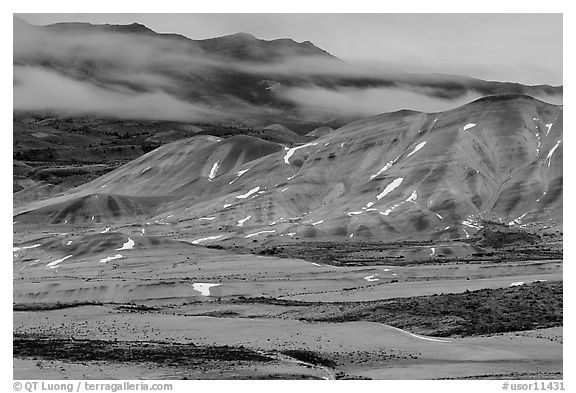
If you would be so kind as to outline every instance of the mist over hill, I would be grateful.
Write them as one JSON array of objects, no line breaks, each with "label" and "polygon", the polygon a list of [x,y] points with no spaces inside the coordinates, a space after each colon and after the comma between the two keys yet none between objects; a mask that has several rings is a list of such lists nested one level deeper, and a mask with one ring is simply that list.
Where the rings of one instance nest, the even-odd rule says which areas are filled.
[{"label": "mist over hill", "polygon": [[407,74],[384,65],[347,64],[308,41],[296,42],[290,39],[262,40],[246,33],[201,40],[193,40],[177,34],[159,34],[140,24],[120,25],[94,25],[86,23],[61,23],[45,26],[35,26],[14,18],[14,110],[30,113],[88,117],[112,117],[124,119],[161,120],[238,124],[260,126],[275,123],[290,123],[318,125],[331,121],[348,121],[371,115],[403,109],[435,112],[450,109],[485,95],[509,93],[530,95],[554,103],[561,103],[563,88],[544,85],[526,86],[520,84],[485,81],[462,76],[431,74]]}]

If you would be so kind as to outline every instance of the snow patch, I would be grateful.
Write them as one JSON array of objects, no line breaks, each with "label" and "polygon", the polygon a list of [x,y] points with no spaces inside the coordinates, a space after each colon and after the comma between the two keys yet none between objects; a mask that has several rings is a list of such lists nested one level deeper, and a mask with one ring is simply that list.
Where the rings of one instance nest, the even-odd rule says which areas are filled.
[{"label": "snow patch", "polygon": [[369,282],[379,281],[379,279],[374,277],[378,275],[376,274],[373,275],[371,275],[364,277],[364,281],[365,280]]},{"label": "snow patch", "polygon": [[259,191],[260,190],[260,186],[257,186],[246,193],[241,195],[236,196],[237,199],[243,199],[247,198],[251,195]]},{"label": "snow patch", "polygon": [[400,157],[400,155],[393,160],[387,162],[384,167],[379,170],[376,174],[371,176],[370,179],[371,180],[376,177],[380,175],[382,173],[386,171],[392,167]]},{"label": "snow patch", "polygon": [[273,233],[277,230],[263,230],[265,231],[261,231],[247,235],[245,238],[249,238],[255,236],[256,236],[262,233]]},{"label": "snow patch", "polygon": [[476,126],[476,124],[474,123],[470,123],[466,124],[463,128],[464,132],[465,131]]},{"label": "snow patch", "polygon": [[191,243],[194,244],[198,244],[205,241],[218,239],[219,238],[223,236],[224,235],[218,235],[216,236],[212,236],[204,238],[197,239],[192,241]]},{"label": "snow patch", "polygon": [[376,196],[378,200],[382,199],[385,196],[391,192],[399,186],[402,182],[404,178],[398,178],[394,180],[389,184],[386,187],[381,193]]},{"label": "snow patch", "polygon": [[249,169],[242,170],[238,172],[237,171],[237,175],[236,178],[229,182],[229,184],[233,184],[238,178],[244,174],[249,171],[250,167]]},{"label": "snow patch", "polygon": [[521,286],[525,284],[523,281],[519,281],[521,282],[514,282],[510,284],[510,287]]},{"label": "snow patch", "polygon": [[238,227],[242,227],[245,222],[251,218],[251,215],[250,215],[246,217],[237,221],[237,225]]},{"label": "snow patch", "polygon": [[481,225],[476,221],[470,218],[463,221],[462,222],[463,225],[473,228],[478,230],[483,228],[483,226]]},{"label": "snow patch", "polygon": [[436,251],[437,250],[433,247],[431,247],[431,251],[430,256],[431,256],[435,255]]},{"label": "snow patch", "polygon": [[550,150],[547,156],[548,163],[548,167],[549,167],[551,163],[551,159],[553,154],[559,145],[562,141],[557,141],[556,145]]},{"label": "snow patch", "polygon": [[407,155],[407,158],[414,154],[426,145],[427,141],[423,141],[415,147],[413,151]]},{"label": "snow patch", "polygon": [[57,265],[67,259],[72,257],[72,255],[69,255],[64,257],[49,263],[46,266],[49,268],[55,268],[56,266]]},{"label": "snow patch", "polygon": [[401,203],[393,205],[391,208],[386,209],[384,212],[380,212],[381,215],[387,216],[392,212],[398,207],[402,205],[402,203]]},{"label": "snow patch", "polygon": [[324,222],[324,220],[322,220],[312,223],[313,227],[314,226],[318,225]]},{"label": "snow patch", "polygon": [[214,163],[210,171],[208,178],[210,181],[215,178],[218,168],[219,164],[219,161],[218,161]]},{"label": "snow patch", "polygon": [[415,189],[412,194],[406,199],[406,202],[414,202],[417,198],[417,192]]},{"label": "snow patch", "polygon": [[548,135],[550,131],[552,126],[553,126],[553,123],[549,123],[545,125],[547,129],[546,136]]},{"label": "snow patch", "polygon": [[99,233],[106,233],[110,231],[110,227],[107,227],[102,231]]},{"label": "snow patch", "polygon": [[210,288],[215,287],[222,285],[223,284],[219,284],[199,283],[193,283],[193,289],[198,292],[203,296],[210,296]]},{"label": "snow patch", "polygon": [[507,224],[510,226],[517,225],[521,224],[521,220],[526,216],[527,212],[517,218]]},{"label": "snow patch", "polygon": [[21,250],[28,249],[36,248],[42,245],[40,244],[33,244],[35,245],[20,247],[13,247],[13,252],[16,252]]},{"label": "snow patch", "polygon": [[134,248],[135,242],[129,237],[127,241],[120,248],[116,249],[117,251],[122,250],[129,250]]},{"label": "snow patch", "polygon": [[123,257],[121,254],[116,254],[116,255],[103,258],[98,261],[101,263],[106,263],[112,260],[124,258]]},{"label": "snow patch", "polygon": [[214,220],[215,218],[215,216],[211,217],[204,217],[198,219],[200,220]]},{"label": "snow patch", "polygon": [[306,144],[301,146],[295,147],[289,149],[284,157],[284,162],[287,164],[289,164],[289,160],[291,156],[295,153],[296,150],[304,148],[310,146],[315,146],[318,144],[316,143],[308,143]]}]

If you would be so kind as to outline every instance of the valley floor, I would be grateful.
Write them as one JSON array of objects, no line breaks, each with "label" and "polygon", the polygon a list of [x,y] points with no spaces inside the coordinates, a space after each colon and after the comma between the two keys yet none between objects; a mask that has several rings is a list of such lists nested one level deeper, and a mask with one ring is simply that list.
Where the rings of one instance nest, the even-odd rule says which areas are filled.
[{"label": "valley floor", "polygon": [[[138,237],[114,231],[82,239],[82,251],[55,264],[66,253],[61,250],[79,241],[78,234],[63,233],[55,235],[28,232],[14,233],[20,248],[14,251],[14,379],[226,379],[428,379],[449,378],[562,379],[562,260],[480,261],[393,265],[335,266],[298,259],[240,254],[178,242],[159,243],[143,234]],[[56,237],[57,243],[45,242]]]}]

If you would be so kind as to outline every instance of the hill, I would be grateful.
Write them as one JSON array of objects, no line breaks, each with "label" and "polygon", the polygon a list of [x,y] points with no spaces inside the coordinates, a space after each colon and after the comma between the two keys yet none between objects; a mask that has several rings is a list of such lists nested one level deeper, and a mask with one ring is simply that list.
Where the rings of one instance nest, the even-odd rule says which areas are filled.
[{"label": "hill", "polygon": [[[385,114],[345,126],[309,143],[291,147],[247,137],[221,138],[199,136],[166,145],[61,197],[30,204],[15,211],[17,222],[55,222],[54,216],[62,222],[76,220],[74,210],[69,207],[89,195],[104,194],[134,198],[145,196],[163,200],[156,207],[154,219],[189,237],[210,238],[233,242],[272,242],[294,238],[314,240],[355,239],[387,241],[402,240],[434,240],[465,239],[476,236],[489,221],[524,230],[532,228],[562,230],[562,107],[548,104],[521,94],[486,97],[450,111],[439,113],[404,111]],[[126,215],[126,222],[135,223],[134,215]],[[96,221],[105,222],[109,215],[102,214]],[[71,213],[55,215],[54,210]]]}]

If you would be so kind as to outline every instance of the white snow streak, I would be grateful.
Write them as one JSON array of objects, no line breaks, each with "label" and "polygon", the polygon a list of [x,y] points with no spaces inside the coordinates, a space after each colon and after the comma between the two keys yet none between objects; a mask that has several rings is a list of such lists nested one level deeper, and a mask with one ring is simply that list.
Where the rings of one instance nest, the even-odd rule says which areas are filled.
[{"label": "white snow streak", "polygon": [[284,160],[286,164],[289,164],[289,160],[296,150],[304,148],[310,146],[314,146],[318,144],[316,143],[307,143],[307,144],[300,146],[288,149],[288,150],[285,156],[284,155]]},{"label": "white snow streak", "polygon": [[13,252],[15,252],[26,249],[30,249],[35,248],[41,246],[41,244],[33,244],[35,245],[20,247],[13,247]]},{"label": "white snow streak", "polygon": [[386,187],[381,193],[376,196],[378,200],[382,199],[385,196],[391,192],[399,186],[402,182],[404,178],[398,178],[394,180],[389,184]]},{"label": "white snow streak", "polygon": [[371,176],[370,179],[371,180],[376,177],[380,175],[382,173],[386,171],[392,167],[400,157],[401,156],[399,156],[394,159],[395,160],[389,161],[387,162],[384,167],[379,170],[376,174]]},{"label": "white snow streak", "polygon": [[483,226],[479,224],[479,223],[472,219],[467,219],[461,222],[464,225],[478,230],[483,228]]},{"label": "white snow streak", "polygon": [[467,124],[463,127],[463,129],[464,131],[474,127],[477,125],[474,123],[469,123]]},{"label": "white snow streak", "polygon": [[507,224],[510,226],[515,225],[517,225],[521,224],[521,220],[526,216],[527,212],[517,218]]},{"label": "white snow streak", "polygon": [[423,147],[426,145],[427,141],[423,141],[415,147],[413,151],[407,155],[407,158],[414,154],[418,151]]},{"label": "white snow streak", "polygon": [[417,192],[415,189],[412,194],[406,199],[406,202],[414,202],[417,198]]},{"label": "white snow streak", "polygon": [[214,163],[211,169],[208,177],[210,181],[215,178],[218,168],[219,164],[219,161],[215,162],[217,163]]},{"label": "white snow streak", "polygon": [[248,169],[244,169],[246,170],[242,170],[238,172],[237,171],[237,176],[236,178],[229,182],[229,184],[233,184],[238,178],[250,170]]},{"label": "white snow streak", "polygon": [[551,158],[553,154],[559,145],[562,141],[558,141],[554,147],[550,150],[547,156],[548,163],[548,167],[550,166],[551,162]]},{"label": "white snow streak", "polygon": [[204,238],[197,239],[192,241],[192,244],[198,244],[205,241],[218,239],[219,238],[223,236],[224,235],[220,235],[216,236],[212,236]]},{"label": "white snow streak", "polygon": [[251,195],[259,191],[260,190],[260,186],[257,186],[249,191],[245,194],[239,195],[235,197],[238,199],[243,199],[247,198]]},{"label": "white snow streak", "polygon": [[124,257],[120,254],[115,254],[117,255],[107,257],[105,258],[100,259],[99,262],[104,263],[106,263],[112,260],[123,258]]},{"label": "white snow streak", "polygon": [[62,258],[49,263],[46,266],[49,268],[55,268],[56,266],[56,265],[65,260],[72,257],[72,255],[69,255]]},{"label": "white snow streak", "polygon": [[246,217],[237,221],[237,225],[238,227],[242,227],[245,222],[251,218],[251,215],[250,215]]},{"label": "white snow streak", "polygon": [[263,230],[265,231],[261,231],[245,236],[245,238],[247,238],[251,237],[256,236],[262,233],[273,233],[276,231],[274,230]]}]

